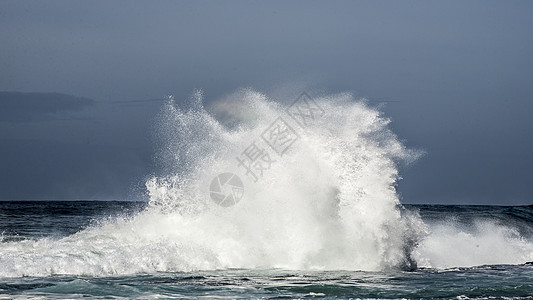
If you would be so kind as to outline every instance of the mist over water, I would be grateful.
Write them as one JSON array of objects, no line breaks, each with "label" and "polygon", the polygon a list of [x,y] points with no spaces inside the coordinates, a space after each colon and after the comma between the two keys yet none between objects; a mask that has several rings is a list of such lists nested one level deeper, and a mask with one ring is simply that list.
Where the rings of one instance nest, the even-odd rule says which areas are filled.
[{"label": "mist over water", "polygon": [[[150,201],[145,210],[132,216],[103,221],[87,229],[63,238],[47,238],[0,243],[0,277],[45,276],[53,274],[90,275],[98,276],[239,268],[378,271],[387,270],[412,270],[417,267],[444,268],[490,264],[519,264],[533,259],[531,238],[510,225],[496,220],[485,220],[464,228],[447,219],[424,223],[416,210],[404,209],[399,200],[395,187],[399,179],[398,164],[413,162],[421,153],[406,148],[388,128],[389,120],[379,112],[347,93],[320,96],[313,98],[325,113],[303,127],[287,114],[287,107],[251,89],[240,90],[207,108],[203,105],[201,92],[196,92],[188,101],[174,101],[171,96],[160,112],[156,134],[160,172],[147,179],[146,186]],[[209,187],[214,177],[225,172],[236,174],[243,181],[244,193],[238,204],[228,207],[219,206],[210,198]],[[260,136],[281,116],[297,134],[298,138],[281,156],[270,148]],[[254,178],[236,160],[252,143],[269,153],[271,162],[260,177]]]},{"label": "mist over water", "polygon": [[[430,234],[423,237],[420,241],[420,245],[413,250],[413,256],[420,267],[443,269],[458,267],[468,267],[486,265],[513,264],[522,264],[533,261],[533,210],[529,207],[500,207],[468,206],[461,209],[455,207],[449,208],[441,207],[438,217],[425,218]],[[438,210],[433,207],[432,211]]]}]

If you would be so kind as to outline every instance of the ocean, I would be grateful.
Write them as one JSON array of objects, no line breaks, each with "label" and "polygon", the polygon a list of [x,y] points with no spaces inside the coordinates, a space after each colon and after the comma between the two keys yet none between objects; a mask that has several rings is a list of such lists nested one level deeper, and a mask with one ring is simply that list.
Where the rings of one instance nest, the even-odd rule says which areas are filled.
[{"label": "ocean", "polygon": [[[464,254],[460,257],[443,249],[436,254],[437,249],[428,250],[429,256],[443,264],[448,260],[450,264],[443,267],[428,267],[422,265],[413,270],[394,269],[374,271],[267,268],[199,268],[195,270],[180,271],[169,266],[157,265],[166,263],[164,258],[151,260],[150,256],[158,256],[146,247],[135,257],[128,253],[116,253],[122,257],[122,263],[134,264],[146,258],[154,268],[121,273],[119,263],[113,270],[105,257],[106,253],[83,247],[60,248],[69,244],[83,243],[83,232],[94,230],[117,219],[130,219],[146,210],[147,202],[81,201],[41,201],[37,202],[0,202],[0,298],[54,298],[59,299],[89,297],[110,299],[121,298],[327,298],[443,298],[477,299],[530,298],[533,292],[533,266],[522,260],[533,257],[533,207],[406,205],[406,209],[419,212],[422,220],[435,229],[418,247],[425,249],[436,243],[456,249]],[[95,245],[99,239],[107,239],[110,247],[119,242],[111,237],[92,235]],[[517,253],[517,244],[523,246],[521,258],[511,257]],[[439,228],[445,224],[451,225],[449,235]],[[169,248],[175,249],[168,240]]]},{"label": "ocean", "polygon": [[403,205],[397,190],[401,170],[423,155],[423,151],[407,148],[389,128],[389,121],[380,111],[348,93],[311,97],[305,93],[286,103],[246,88],[205,107],[200,91],[185,101],[176,102],[171,96],[163,106],[154,127],[156,172],[147,175],[142,195],[144,202],[76,201],[0,202],[0,298],[245,298],[508,298],[531,298],[533,294],[533,213],[532,207]]}]

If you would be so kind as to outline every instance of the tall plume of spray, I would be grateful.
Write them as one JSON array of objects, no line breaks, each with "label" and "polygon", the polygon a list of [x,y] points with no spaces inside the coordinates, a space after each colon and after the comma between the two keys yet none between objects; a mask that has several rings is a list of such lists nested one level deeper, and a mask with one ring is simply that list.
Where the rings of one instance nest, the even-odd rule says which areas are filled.
[{"label": "tall plume of spray", "polygon": [[[187,103],[177,103],[170,99],[163,110],[158,134],[162,145],[159,157],[167,167],[166,176],[152,178],[147,183],[152,207],[184,219],[194,220],[197,242],[216,256],[222,266],[244,268],[269,267],[290,268],[376,270],[401,267],[411,269],[416,266],[410,254],[425,226],[416,215],[403,214],[395,189],[398,178],[397,162],[410,162],[418,156],[417,152],[407,150],[387,127],[390,121],[348,93],[325,96],[314,99],[314,103],[323,110],[323,114],[304,126],[290,117],[285,107],[269,99],[264,95],[249,89],[240,91],[212,105],[212,115],[202,106],[202,93],[197,91]],[[227,208],[217,206],[209,197],[208,187],[215,176],[228,171],[241,177],[244,183],[244,197],[237,205]],[[281,156],[261,138],[280,116],[294,131],[298,137]],[[268,154],[269,165],[254,178],[237,160],[252,144]]]},{"label": "tall plume of spray", "polygon": [[[396,163],[414,159],[417,154],[407,150],[387,127],[389,122],[379,112],[356,100],[349,94],[330,95],[314,99],[324,112],[314,123],[299,127],[287,114],[285,107],[252,90],[242,90],[211,106],[224,121],[218,120],[204,108],[200,91],[187,102],[174,102],[171,98],[162,108],[157,133],[160,151],[156,154],[161,164],[161,173],[147,180],[146,185],[150,198],[148,208],[136,215],[107,221],[66,237],[0,243],[0,277],[33,276],[47,276],[53,274],[77,274],[99,276],[239,268],[254,268],[380,270],[416,267],[410,255],[425,228],[419,217],[403,212],[394,187],[399,178]],[[234,173],[242,179],[245,193],[237,204],[227,207],[220,206],[210,199],[210,182],[220,173]],[[280,117],[288,122],[299,138],[282,155],[272,152],[260,137]],[[250,178],[236,160],[252,142],[270,153],[271,163],[257,179]]]}]

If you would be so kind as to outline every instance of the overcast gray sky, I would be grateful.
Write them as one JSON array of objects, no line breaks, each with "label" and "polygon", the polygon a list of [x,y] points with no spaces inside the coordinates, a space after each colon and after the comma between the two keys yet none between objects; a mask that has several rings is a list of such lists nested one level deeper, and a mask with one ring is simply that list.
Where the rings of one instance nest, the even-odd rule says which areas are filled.
[{"label": "overcast gray sky", "polygon": [[[529,117],[533,109],[533,1],[152,1],[2,1],[0,6],[0,91],[56,92],[94,99],[98,103],[83,109],[91,111],[74,117],[66,108],[67,121],[46,120],[33,114],[14,120],[0,113],[0,163],[2,198],[65,197],[125,197],[126,187],[151,169],[150,120],[157,110],[158,101],[138,105],[104,104],[113,101],[156,99],[170,93],[186,98],[194,88],[203,88],[209,101],[241,87],[253,87],[267,94],[281,86],[291,85],[332,92],[351,91],[375,102],[388,101],[382,109],[393,121],[393,129],[409,146],[425,150],[428,154],[410,167],[402,169],[404,179],[398,187],[406,203],[531,204],[533,192],[533,118]],[[73,179],[79,190],[64,192],[61,185],[51,188],[51,182]],[[90,171],[74,171],[71,166],[89,154]],[[72,154],[70,163],[58,165],[57,148]],[[21,171],[39,167],[52,179]],[[31,163],[26,159],[35,147],[45,149]],[[94,147],[80,146],[80,135]],[[101,173],[108,174],[104,185]]]}]

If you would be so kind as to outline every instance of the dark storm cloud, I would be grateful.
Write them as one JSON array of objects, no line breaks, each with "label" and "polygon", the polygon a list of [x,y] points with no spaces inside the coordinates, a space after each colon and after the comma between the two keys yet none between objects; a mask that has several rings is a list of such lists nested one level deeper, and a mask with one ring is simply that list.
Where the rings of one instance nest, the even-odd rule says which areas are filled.
[{"label": "dark storm cloud", "polygon": [[[71,143],[94,135],[103,144],[149,150],[148,139],[150,116],[155,115],[156,105],[137,109],[120,106],[105,106],[106,101],[154,99],[173,92],[178,99],[186,97],[196,88],[204,88],[207,101],[223,96],[238,88],[250,86],[281,100],[305,87],[308,92],[349,91],[373,99],[389,98],[382,110],[393,120],[393,129],[410,146],[424,149],[428,155],[402,172],[405,178],[398,186],[405,202],[474,203],[514,204],[531,202],[533,175],[529,173],[533,166],[533,140],[529,138],[532,127],[533,96],[533,2],[529,1],[401,1],[167,1],[145,2],[112,1],[1,1],[0,8],[0,90],[31,92],[58,92],[92,98],[102,102],[88,110],[93,118],[103,120],[69,125],[77,130],[69,132],[60,123],[51,123],[40,129],[21,127],[6,129],[5,124],[0,135],[10,139],[34,136],[36,131],[50,139],[56,136]],[[305,83],[291,87],[294,82]]]}]

